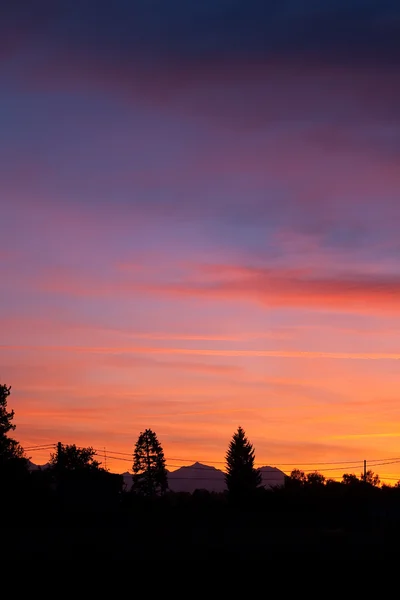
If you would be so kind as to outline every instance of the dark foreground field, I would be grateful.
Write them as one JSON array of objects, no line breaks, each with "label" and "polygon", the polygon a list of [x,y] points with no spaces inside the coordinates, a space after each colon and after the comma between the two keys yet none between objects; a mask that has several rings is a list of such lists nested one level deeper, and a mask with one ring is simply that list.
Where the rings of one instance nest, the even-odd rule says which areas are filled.
[{"label": "dark foreground field", "polygon": [[54,520],[44,518],[35,523],[13,523],[3,529],[2,533],[7,542],[3,547],[2,559],[19,561],[23,555],[46,560],[86,560],[93,558],[120,560],[151,557],[166,560],[218,560],[227,556],[256,560],[278,558],[352,560],[368,560],[385,559],[398,556],[398,540],[399,527],[367,523],[363,526],[330,527],[297,523],[274,523],[264,515],[252,514],[224,514],[208,516],[183,513],[158,515],[149,513],[128,516],[104,514],[65,515]]},{"label": "dark foreground field", "polygon": [[87,477],[65,480],[59,487],[31,476],[19,486],[0,486],[0,512],[2,519],[0,554],[1,559],[19,561],[24,557],[52,560],[85,561],[96,559],[126,560],[155,558],[159,560],[200,560],[220,560],[228,556],[246,560],[284,559],[341,560],[371,560],[397,558],[400,535],[400,488],[379,488],[361,483],[350,485],[337,484],[333,485],[287,486],[271,491],[259,490],[256,494],[239,499],[225,494],[214,494],[199,490],[193,494],[169,493],[161,497],[146,498],[127,492],[121,492],[113,478],[88,483]]}]

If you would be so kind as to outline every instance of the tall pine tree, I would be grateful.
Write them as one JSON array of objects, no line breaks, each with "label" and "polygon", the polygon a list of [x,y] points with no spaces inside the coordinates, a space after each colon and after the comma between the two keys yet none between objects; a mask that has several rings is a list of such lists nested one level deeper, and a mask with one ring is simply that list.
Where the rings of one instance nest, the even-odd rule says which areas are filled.
[{"label": "tall pine tree", "polygon": [[151,429],[147,429],[143,432],[141,432],[136,443],[133,456],[134,460],[133,465],[133,482],[132,491],[141,495],[149,497],[165,493],[168,487],[167,472],[165,464],[165,459],[162,447],[155,434]]},{"label": "tall pine tree", "polygon": [[254,468],[255,454],[254,448],[247,438],[244,429],[239,426],[232,438],[226,456],[226,473],[225,480],[230,494],[234,497],[246,497],[253,493],[261,484],[261,474],[259,470]]}]

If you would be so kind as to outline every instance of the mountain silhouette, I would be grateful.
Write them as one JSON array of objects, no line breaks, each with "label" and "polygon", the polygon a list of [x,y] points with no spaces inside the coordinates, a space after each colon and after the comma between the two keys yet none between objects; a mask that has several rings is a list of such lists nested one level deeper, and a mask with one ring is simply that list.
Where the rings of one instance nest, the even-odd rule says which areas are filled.
[{"label": "mountain silhouette", "polygon": [[43,470],[47,469],[50,465],[51,464],[47,463],[43,465],[37,465],[28,460],[28,470],[31,471]]},{"label": "mountain silhouette", "polygon": [[[212,492],[220,493],[226,490],[225,473],[221,470],[214,467],[197,462],[192,465],[181,467],[174,471],[167,471],[169,490],[176,492],[183,492],[192,493],[196,490],[205,490]],[[272,487],[284,485],[284,481],[285,473],[274,467],[266,466],[260,468],[262,479],[262,485],[267,489],[271,489]],[[123,475],[126,489],[130,489],[132,485],[132,474],[126,471]]]},{"label": "mountain silhouette", "polygon": [[269,466],[264,466],[260,468],[262,484],[266,489],[269,489],[278,486],[283,486],[284,484],[286,474],[278,468]]},{"label": "mountain silhouette", "polygon": [[[225,473],[221,470],[213,466],[206,465],[196,461],[193,465],[180,467],[174,471],[167,471],[169,491],[178,492],[183,492],[192,493],[196,490],[205,490],[212,492],[220,493],[226,490]],[[268,466],[264,466],[259,469],[262,477],[262,485],[267,489],[277,486],[284,486],[285,473],[275,467]],[[127,492],[132,486],[132,473],[128,472],[122,474],[124,482]],[[45,469],[50,465],[36,465],[29,461],[29,470]]]},{"label": "mountain silhouette", "polygon": [[203,489],[212,492],[220,493],[226,489],[224,472],[212,466],[205,465],[196,461],[193,465],[188,466],[184,466],[172,472],[168,472],[168,482],[170,490],[176,492],[187,492],[192,493],[197,489]]}]

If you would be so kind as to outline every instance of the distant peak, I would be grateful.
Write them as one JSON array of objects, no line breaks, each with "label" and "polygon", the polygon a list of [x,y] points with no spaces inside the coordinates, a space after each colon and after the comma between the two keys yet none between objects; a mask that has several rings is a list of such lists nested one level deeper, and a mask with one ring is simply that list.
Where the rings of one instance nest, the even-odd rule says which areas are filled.
[{"label": "distant peak", "polygon": [[207,470],[217,470],[216,467],[204,464],[197,461],[194,464],[187,468],[193,468]]}]

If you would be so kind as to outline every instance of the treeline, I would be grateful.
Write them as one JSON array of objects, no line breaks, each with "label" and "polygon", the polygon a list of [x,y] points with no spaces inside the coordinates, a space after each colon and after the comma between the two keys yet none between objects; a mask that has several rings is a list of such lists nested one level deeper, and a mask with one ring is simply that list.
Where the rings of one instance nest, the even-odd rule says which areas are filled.
[{"label": "treeline", "polygon": [[[168,476],[163,448],[154,431],[147,429],[139,434],[132,455],[132,484],[126,489],[122,476],[110,473],[102,467],[95,450],[91,447],[85,448],[58,443],[56,451],[51,453],[49,461],[45,469],[30,471],[29,460],[23,448],[10,434],[16,429],[13,423],[14,411],[7,408],[8,400],[12,388],[0,384],[0,476],[4,484],[9,479],[8,493],[12,493],[12,488],[17,489],[19,482],[27,483],[28,478],[35,481],[33,488],[44,487],[53,492],[66,494],[71,487],[76,493],[79,487],[102,486],[109,489],[107,495],[127,493],[145,498],[159,498],[171,493],[168,489]],[[230,441],[226,454],[226,467],[225,480],[228,491],[222,495],[239,502],[259,497],[266,491],[262,485],[261,471],[255,467],[255,449],[248,439],[243,428],[239,426]],[[327,478],[318,471],[307,473],[295,468],[289,476],[285,476],[283,490],[271,488],[269,492],[295,494],[337,494],[339,489],[356,490],[358,494],[371,492],[370,488],[375,488],[387,493],[392,489],[395,494],[400,488],[400,480],[393,486],[381,485],[379,475],[370,470],[360,474],[344,473],[340,482]]]},{"label": "treeline", "polygon": [[[199,489],[192,494],[169,492],[164,451],[155,433],[150,428],[140,433],[133,450],[132,485],[130,489],[125,488],[122,475],[112,474],[102,467],[93,448],[59,444],[45,469],[30,470],[28,458],[19,443],[12,438],[14,411],[8,411],[7,402],[11,388],[0,385],[0,509],[8,518],[12,544],[24,543],[25,537],[41,531],[37,543],[42,547],[41,556],[47,557],[47,536],[56,535],[63,552],[75,541],[95,555],[101,551],[107,555],[110,536],[114,537],[114,558],[142,551],[151,538],[173,555],[180,557],[186,547],[185,559],[195,552],[236,552],[240,556],[243,544],[250,544],[260,556],[272,556],[274,552],[322,551],[329,555],[336,552],[355,552],[358,556],[373,544],[376,552],[387,553],[393,537],[400,533],[400,485],[380,485],[379,476],[371,471],[358,475],[345,473],[340,481],[328,479],[318,472],[306,474],[297,468],[287,477],[283,486],[267,489],[262,486],[260,472],[254,467],[255,451],[241,426],[233,435],[226,453],[226,493],[214,493]],[[127,544],[126,532],[135,539]],[[101,543],[96,540],[101,531],[103,537]]]}]

